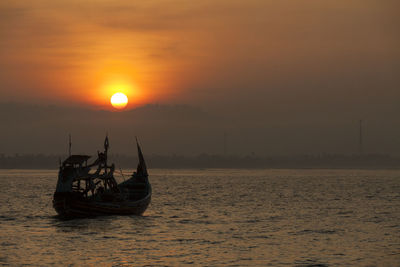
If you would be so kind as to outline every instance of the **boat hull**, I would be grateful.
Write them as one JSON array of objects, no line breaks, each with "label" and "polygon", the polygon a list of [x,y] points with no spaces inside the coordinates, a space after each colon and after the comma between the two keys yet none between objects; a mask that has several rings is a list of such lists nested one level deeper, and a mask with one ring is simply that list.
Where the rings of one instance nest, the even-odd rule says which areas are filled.
[{"label": "boat hull", "polygon": [[83,198],[72,192],[60,193],[62,192],[55,192],[53,200],[53,206],[59,216],[68,218],[81,217],[87,217],[109,215],[142,215],[150,204],[151,200],[151,189],[149,193],[145,198],[134,201],[112,201],[114,202],[96,201]]}]

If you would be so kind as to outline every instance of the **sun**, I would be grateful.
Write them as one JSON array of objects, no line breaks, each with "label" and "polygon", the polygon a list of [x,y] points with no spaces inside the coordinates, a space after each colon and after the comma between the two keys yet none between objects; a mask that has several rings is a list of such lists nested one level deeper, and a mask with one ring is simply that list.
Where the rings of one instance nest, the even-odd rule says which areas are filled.
[{"label": "sun", "polygon": [[114,108],[118,109],[122,109],[126,107],[128,103],[128,98],[125,94],[118,92],[119,93],[115,93],[111,98],[111,103]]}]

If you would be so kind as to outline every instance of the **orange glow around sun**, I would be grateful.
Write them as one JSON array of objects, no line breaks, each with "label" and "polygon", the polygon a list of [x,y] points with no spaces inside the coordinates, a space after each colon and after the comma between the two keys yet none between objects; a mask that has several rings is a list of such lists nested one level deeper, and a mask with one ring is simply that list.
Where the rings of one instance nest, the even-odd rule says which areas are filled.
[{"label": "orange glow around sun", "polygon": [[103,82],[100,88],[97,92],[96,98],[98,99],[97,102],[102,106],[108,110],[110,106],[110,101],[113,108],[118,109],[130,108],[134,106],[140,105],[142,100],[140,92],[138,89],[136,84],[132,81],[130,79],[118,77],[112,77],[112,79],[108,79],[107,81]]},{"label": "orange glow around sun", "polygon": [[119,93],[115,93],[111,98],[111,103],[114,108],[118,109],[122,109],[126,107],[128,103],[128,98],[125,94],[118,92]]},{"label": "orange glow around sun", "polygon": [[[98,59],[88,72],[83,75],[76,74],[72,76],[78,77],[76,84],[80,84],[79,88],[86,88],[82,90],[77,89],[75,95],[71,95],[71,98],[76,99],[80,98],[83,90],[87,92],[84,98],[84,103],[97,109],[112,111],[121,110],[127,110],[136,108],[150,102],[159,101],[169,90],[164,90],[165,84],[172,83],[162,75],[153,75],[154,70],[150,71],[148,65],[142,63],[140,69],[131,63],[121,60],[116,60]],[[121,93],[125,95],[128,100],[126,104],[117,106],[116,104],[110,103],[112,96],[117,93]]]}]

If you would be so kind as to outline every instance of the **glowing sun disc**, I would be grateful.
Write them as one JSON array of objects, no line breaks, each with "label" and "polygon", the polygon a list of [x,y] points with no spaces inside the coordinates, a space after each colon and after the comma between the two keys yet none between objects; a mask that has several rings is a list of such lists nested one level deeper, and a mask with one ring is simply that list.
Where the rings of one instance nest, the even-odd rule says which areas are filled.
[{"label": "glowing sun disc", "polygon": [[121,109],[125,108],[128,102],[128,99],[126,95],[122,93],[118,92],[120,93],[115,93],[111,98],[111,103],[113,107],[117,109]]}]

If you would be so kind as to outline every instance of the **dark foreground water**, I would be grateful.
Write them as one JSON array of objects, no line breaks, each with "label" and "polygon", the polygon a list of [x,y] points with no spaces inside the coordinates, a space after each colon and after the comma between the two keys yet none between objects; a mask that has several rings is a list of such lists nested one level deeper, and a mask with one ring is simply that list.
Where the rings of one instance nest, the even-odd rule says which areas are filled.
[{"label": "dark foreground water", "polygon": [[319,170],[152,170],[150,179],[153,185],[153,201],[144,216],[118,216],[62,221],[56,218],[51,202],[56,180],[56,171],[42,171],[0,170],[0,265],[89,265],[93,266],[144,265],[179,266],[183,265],[226,266],[400,266],[400,171]]}]

